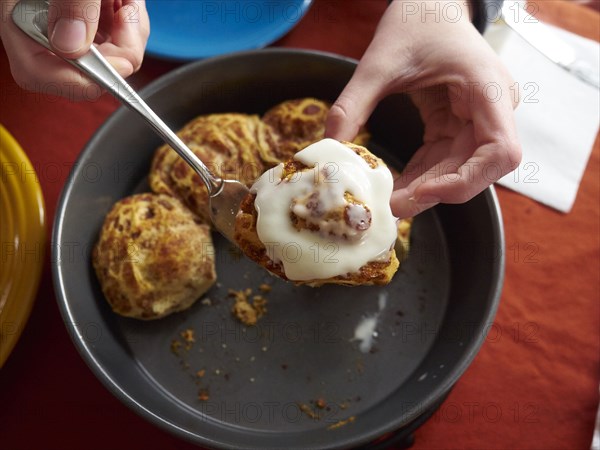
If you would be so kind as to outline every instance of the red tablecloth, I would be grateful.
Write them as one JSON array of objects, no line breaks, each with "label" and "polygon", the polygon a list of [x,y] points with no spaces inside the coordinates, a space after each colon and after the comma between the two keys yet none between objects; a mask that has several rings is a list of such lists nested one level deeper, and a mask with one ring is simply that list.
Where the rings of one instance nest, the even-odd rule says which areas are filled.
[{"label": "red tablecloth", "polygon": [[[590,446],[598,400],[599,375],[600,223],[599,214],[600,144],[597,140],[572,213],[564,215],[506,189],[498,188],[506,229],[507,255],[506,281],[495,325],[479,355],[434,417],[416,433],[415,449],[450,448],[586,449]],[[20,340],[0,373],[0,449],[106,449],[111,448],[190,449],[195,447],[151,425],[124,406],[103,387],[81,359],[70,340],[57,307],[51,279],[50,260],[46,258],[41,284],[32,314]],[[23,146],[38,172],[47,207],[49,233],[59,193],[72,164],[91,135],[119,105],[106,94],[96,102],[75,104],[45,95],[24,93],[12,81],[4,48],[0,53],[0,120]],[[368,44],[386,4],[386,0],[317,0],[309,13],[295,29],[275,45],[319,49],[359,58]],[[560,1],[538,1],[542,18],[598,41],[600,17],[594,10]],[[135,76],[135,85],[141,86],[177,65],[147,58],[140,73]]]}]

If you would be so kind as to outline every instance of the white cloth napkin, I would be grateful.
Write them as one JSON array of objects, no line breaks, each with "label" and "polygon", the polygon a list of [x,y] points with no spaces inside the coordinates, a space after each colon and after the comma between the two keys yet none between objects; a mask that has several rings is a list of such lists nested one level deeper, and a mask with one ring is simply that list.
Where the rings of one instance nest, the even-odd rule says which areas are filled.
[{"label": "white cloth napkin", "polygon": [[[521,102],[515,114],[517,128],[523,151],[523,159],[518,169],[501,179],[498,183],[563,212],[569,212],[572,207],[599,128],[600,112],[600,91],[570,74],[543,56],[504,23],[491,24],[484,36],[500,57],[510,72],[521,91]],[[600,47],[598,43],[552,26],[556,35],[572,47],[577,56],[596,67],[600,66]]]}]

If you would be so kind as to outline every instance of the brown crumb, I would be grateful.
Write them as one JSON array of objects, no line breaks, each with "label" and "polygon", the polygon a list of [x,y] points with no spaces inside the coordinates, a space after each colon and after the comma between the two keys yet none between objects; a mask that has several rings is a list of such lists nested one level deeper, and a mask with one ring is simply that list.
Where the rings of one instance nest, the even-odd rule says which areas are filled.
[{"label": "brown crumb", "polygon": [[252,298],[252,302],[250,302],[250,298],[252,295],[252,290],[249,288],[237,291],[230,289],[229,292],[229,296],[234,298],[235,302],[231,310],[232,314],[242,323],[246,325],[255,325],[260,318],[265,314],[267,310],[266,306],[267,302],[266,298],[260,295],[254,295]]},{"label": "brown crumb", "polygon": [[185,349],[189,351],[192,347],[195,341],[194,330],[192,329],[185,329],[187,330],[183,330],[180,334],[181,337],[185,343]]},{"label": "brown crumb", "polygon": [[322,398],[318,398],[315,403],[316,407],[320,409],[324,409],[326,406],[326,401]]},{"label": "brown crumb", "polygon": [[267,299],[264,297],[260,295],[254,295],[252,304],[254,308],[257,312],[258,318],[262,317],[267,311],[266,304],[267,306]]},{"label": "brown crumb", "polygon": [[259,286],[259,290],[263,292],[263,293],[267,293],[271,291],[272,290],[272,286],[266,283],[264,283]]},{"label": "brown crumb", "polygon": [[200,378],[201,378],[205,376],[206,371],[205,369],[201,369],[196,372],[196,376]]},{"label": "brown crumb", "polygon": [[198,395],[198,399],[201,401],[208,401],[209,399],[209,393],[208,389],[200,389]]},{"label": "brown crumb", "polygon": [[182,344],[179,340],[175,339],[171,341],[171,350],[175,355],[179,356],[179,351],[182,345]]},{"label": "brown crumb", "polygon": [[356,420],[355,416],[351,416],[345,420],[341,420],[327,427],[328,430],[334,430],[353,422]]},{"label": "brown crumb", "polygon": [[189,343],[190,342],[195,342],[194,331],[193,329],[185,329],[187,330],[183,330],[180,334],[184,341]]},{"label": "brown crumb", "polygon": [[256,311],[251,304],[246,301],[240,301],[236,300],[236,301],[232,308],[232,314],[242,323],[246,325],[254,325],[257,323],[258,319]]},{"label": "brown crumb", "polygon": [[314,411],[308,405],[303,403],[299,403],[298,405],[301,412],[302,412],[312,419],[319,420],[320,420],[320,418],[318,414]]},{"label": "brown crumb", "polygon": [[237,300],[247,300],[247,298],[251,295],[252,291],[249,287],[244,290],[240,290],[238,291],[233,289],[229,289],[227,294],[231,297],[233,297]]}]

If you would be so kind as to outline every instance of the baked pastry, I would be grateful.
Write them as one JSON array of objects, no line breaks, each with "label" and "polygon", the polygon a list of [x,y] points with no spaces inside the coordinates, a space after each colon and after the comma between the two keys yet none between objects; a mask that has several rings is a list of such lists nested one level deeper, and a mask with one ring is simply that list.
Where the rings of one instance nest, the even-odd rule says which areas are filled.
[{"label": "baked pastry", "polygon": [[407,258],[410,250],[410,236],[413,220],[412,216],[411,218],[402,219],[398,221],[397,230],[398,228],[398,235],[395,247],[397,257],[401,263]]},{"label": "baked pastry", "polygon": [[[311,98],[302,98],[283,102],[268,110],[261,119],[256,115],[230,113],[199,116],[184,126],[177,134],[182,140],[207,166],[216,175],[228,179],[237,179],[249,186],[267,169],[290,158],[297,152],[324,137],[325,121],[330,107],[329,103]],[[200,178],[188,164],[169,146],[165,144],[158,148],[153,159],[149,176],[149,185],[154,192],[178,197],[197,215],[205,222],[210,223],[207,190]],[[363,145],[368,141],[369,135],[363,127],[354,142]]]},{"label": "baked pastry", "polygon": [[363,147],[350,143],[324,139],[297,153],[294,158],[271,169],[259,178],[242,204],[236,219],[234,239],[248,257],[279,277],[301,284],[317,286],[327,283],[350,285],[388,284],[400,264],[393,249],[397,236],[397,220],[391,213],[389,202],[393,183],[391,173],[382,161]]},{"label": "baked pastry", "polygon": [[[260,155],[265,164],[269,167],[288,160],[292,158],[294,154],[311,144],[324,138],[325,128],[325,123],[331,104],[314,98],[302,98],[283,102],[268,110],[263,116],[259,133]],[[354,141],[357,145],[365,145],[369,139],[369,135],[363,127]]]},{"label": "baked pastry", "polygon": [[[257,131],[260,121],[258,116],[252,115],[229,113],[231,114],[214,114],[198,117],[185,125],[178,135],[215,175],[228,179],[236,179],[250,186],[265,169],[259,155],[257,140]],[[154,192],[173,195],[183,200],[186,205],[206,223],[210,223],[207,188],[192,168],[167,145],[162,145],[155,154],[149,178],[150,186]]]},{"label": "baked pastry", "polygon": [[[246,198],[236,221],[236,241],[248,256],[282,278],[314,286],[330,283],[346,285],[387,284],[408,252],[411,220],[395,221],[388,206],[391,184],[385,164],[361,145],[324,140],[326,146],[343,147],[346,154],[339,158],[332,154],[330,161],[306,158],[305,146],[320,145],[330,104],[319,100],[306,98],[283,102],[268,111],[261,120],[257,115],[237,114],[214,114],[197,117],[182,128],[177,134],[214,173],[227,179],[238,179],[251,186],[264,170],[278,164],[267,176],[282,184],[292,185],[299,180],[308,187],[293,197],[284,218],[297,237],[308,234],[309,240],[265,241],[259,237],[259,216],[256,190]],[[155,193],[133,195],[116,203],[106,218],[92,256],[94,268],[105,296],[114,311],[124,316],[142,319],[156,319],[190,307],[216,280],[206,188],[194,171],[166,144],[155,152],[149,177],[150,186]],[[319,264],[304,264],[309,270],[288,271],[281,250],[288,248],[288,259],[296,260],[293,250],[308,256]],[[363,173],[370,170],[376,175],[375,197],[365,197],[357,185],[366,186],[370,176]],[[378,242],[372,255],[362,262],[356,257],[364,243],[373,241],[373,234]],[[363,165],[357,171],[336,165],[350,161],[347,152],[359,158]],[[324,189],[323,186],[347,186],[348,173],[352,176],[362,173],[350,189]],[[365,145],[369,135],[363,128],[353,143]],[[326,200],[332,192],[338,194],[335,200]],[[358,164],[355,157],[350,166]]]},{"label": "baked pastry", "polygon": [[178,200],[170,196],[145,193],[131,196],[116,203],[106,217],[98,241],[93,250],[93,264],[103,292],[113,311],[121,315],[141,319],[156,319],[189,307],[211,287],[215,281],[214,251],[209,226],[203,224]]},{"label": "baked pastry", "polygon": [[[166,194],[172,196],[176,196],[173,182],[171,178],[171,170],[175,161],[180,158],[176,152],[167,144],[163,144],[156,151],[152,160],[151,167],[148,178],[149,184],[152,191],[158,194]],[[177,135],[189,146],[190,142],[183,138],[181,131]]]}]

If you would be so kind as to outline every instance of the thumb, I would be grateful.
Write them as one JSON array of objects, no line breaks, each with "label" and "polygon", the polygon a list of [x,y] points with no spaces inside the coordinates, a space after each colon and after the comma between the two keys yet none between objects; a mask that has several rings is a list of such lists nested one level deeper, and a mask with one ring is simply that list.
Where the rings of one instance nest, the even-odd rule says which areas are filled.
[{"label": "thumb", "polygon": [[356,68],[355,73],[329,111],[326,121],[326,127],[325,136],[338,140],[351,141],[355,138],[359,130],[366,122],[382,96],[383,85],[377,81],[382,77],[372,76],[373,68],[368,66],[363,59]]},{"label": "thumb", "polygon": [[84,55],[88,51],[94,40],[98,27],[101,9],[101,0],[50,0],[48,14],[48,34],[51,46],[58,55],[68,58],[74,59]]}]

